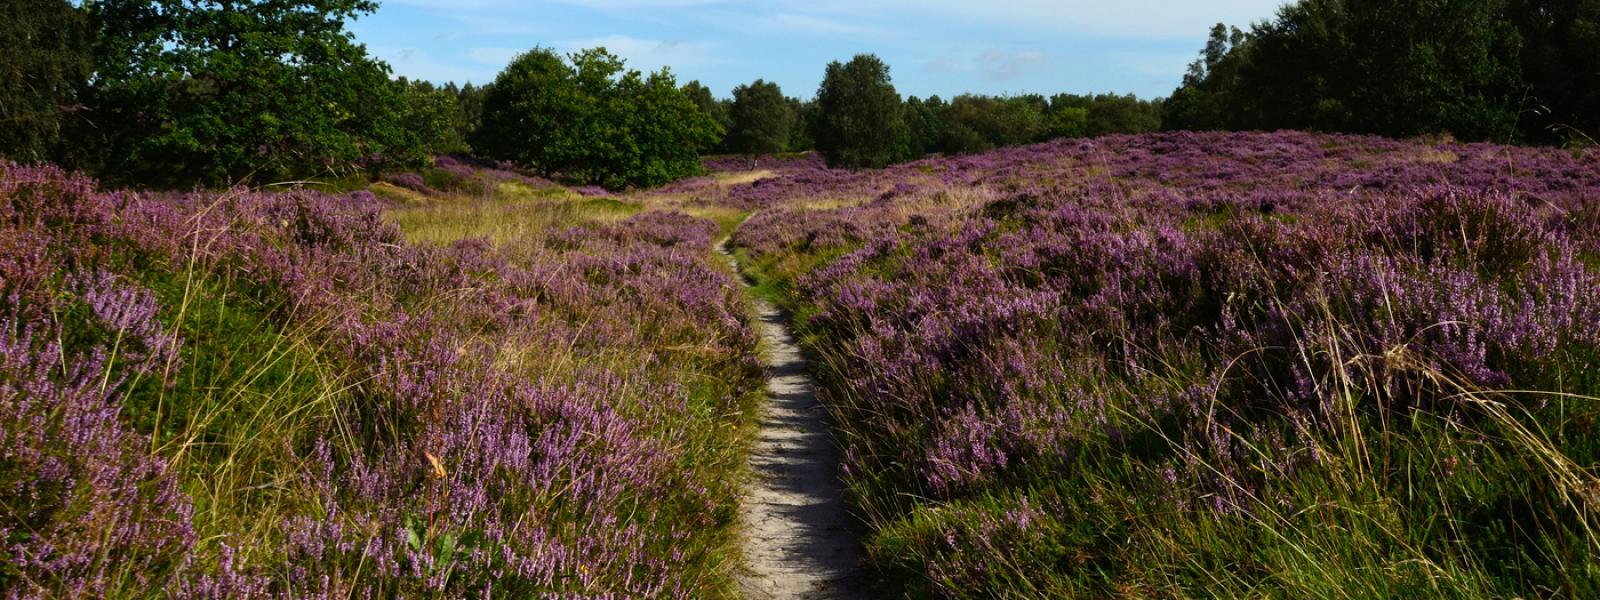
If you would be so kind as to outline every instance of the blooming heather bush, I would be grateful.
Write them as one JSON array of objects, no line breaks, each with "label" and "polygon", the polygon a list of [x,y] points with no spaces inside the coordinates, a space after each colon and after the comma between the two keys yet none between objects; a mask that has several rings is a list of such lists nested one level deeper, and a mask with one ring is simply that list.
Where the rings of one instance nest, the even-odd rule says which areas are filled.
[{"label": "blooming heather bush", "polygon": [[[1600,413],[1600,274],[1595,229],[1582,227],[1600,193],[1600,159],[1544,150],[1277,132],[1273,134],[1169,134],[1067,141],[903,165],[879,174],[798,174],[753,184],[739,197],[766,208],[743,226],[734,240],[772,289],[784,292],[819,363],[824,400],[840,424],[848,494],[869,527],[868,555],[880,573],[913,595],[948,597],[1173,596],[1588,596],[1600,592],[1593,518],[1600,449],[1589,434]],[[817,209],[815,197],[854,198]]]},{"label": "blooming heather bush", "polygon": [[434,191],[428,185],[422,176],[416,173],[406,172],[387,176],[386,180],[394,185],[414,191],[424,193],[428,193]]},{"label": "blooming heather bush", "polygon": [[608,225],[585,225],[503,248],[469,239],[448,246],[412,245],[380,215],[388,207],[367,192],[338,197],[313,192],[150,195],[110,192],[57,169],[0,164],[0,487],[0,541],[8,558],[0,568],[0,586],[16,597],[142,596],[155,589],[180,597],[502,596],[677,597],[724,595],[731,589],[726,547],[734,514],[733,478],[751,399],[762,380],[755,339],[732,279],[708,261],[713,224],[679,214],[649,213]]}]

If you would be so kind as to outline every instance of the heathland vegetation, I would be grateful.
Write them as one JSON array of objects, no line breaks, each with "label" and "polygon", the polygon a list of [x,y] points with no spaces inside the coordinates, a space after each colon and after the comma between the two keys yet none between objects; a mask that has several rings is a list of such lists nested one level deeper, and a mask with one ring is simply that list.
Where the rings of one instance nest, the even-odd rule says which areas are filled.
[{"label": "heathland vegetation", "polygon": [[[439,85],[396,78],[345,30],[374,1],[19,0],[0,6],[0,556],[0,596],[97,598],[738,597],[743,564],[738,516],[767,380],[749,292],[787,309],[842,456],[838,471],[861,536],[862,576],[877,596],[924,598],[1189,597],[1594,597],[1600,594],[1600,170],[1596,0],[1300,1],[1247,31],[1220,26],[1171,99],[1112,94],[901,97],[886,63],[870,54],[827,65],[809,100],[759,78],[722,97],[667,70],[642,74],[605,50],[529,49],[488,84]],[[725,239],[740,273],[712,252]]]}]

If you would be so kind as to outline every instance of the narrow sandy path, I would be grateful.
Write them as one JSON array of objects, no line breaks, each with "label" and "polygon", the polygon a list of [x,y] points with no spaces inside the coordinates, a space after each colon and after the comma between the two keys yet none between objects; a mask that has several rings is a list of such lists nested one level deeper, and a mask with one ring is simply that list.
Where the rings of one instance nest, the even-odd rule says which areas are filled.
[{"label": "narrow sandy path", "polygon": [[[788,328],[783,314],[763,299],[753,298],[766,346],[770,400],[761,420],[759,437],[749,460],[754,477],[740,509],[747,571],[739,580],[746,597],[756,600],[779,599],[847,599],[859,597],[856,542],[842,497],[837,471],[838,455],[824,421],[824,410],[817,401],[807,364]],[[735,263],[725,240],[717,249],[731,263]]]}]

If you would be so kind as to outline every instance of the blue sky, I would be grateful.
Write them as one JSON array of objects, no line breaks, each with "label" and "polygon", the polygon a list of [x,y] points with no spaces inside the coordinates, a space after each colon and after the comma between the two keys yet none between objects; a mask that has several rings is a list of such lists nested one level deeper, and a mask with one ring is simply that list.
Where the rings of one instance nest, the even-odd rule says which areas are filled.
[{"label": "blue sky", "polygon": [[1134,92],[1143,97],[1168,96],[1203,45],[1210,25],[1219,21],[1240,26],[1270,17],[1283,0],[1229,0],[1206,2],[1175,0],[817,0],[801,3],[760,0],[385,0],[378,12],[349,24],[358,39],[400,75],[433,81],[488,82],[517,53],[538,45],[566,51],[601,45],[626,59],[629,67],[649,71],[669,64],[681,83],[696,78],[725,98],[736,85],[760,78],[778,82],[788,96],[812,97],[826,64],[864,52],[875,53],[889,63],[896,88],[904,95],[977,93]]}]

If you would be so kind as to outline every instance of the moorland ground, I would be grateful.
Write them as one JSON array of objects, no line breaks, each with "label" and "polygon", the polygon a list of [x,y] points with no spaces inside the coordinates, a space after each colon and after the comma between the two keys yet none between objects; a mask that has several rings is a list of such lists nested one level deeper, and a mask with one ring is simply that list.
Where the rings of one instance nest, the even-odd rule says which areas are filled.
[{"label": "moorland ground", "polygon": [[715,173],[629,194],[568,189],[521,171],[445,157],[421,174],[353,191],[128,192],[45,166],[0,166],[0,484],[5,490],[1,584],[25,596],[348,597],[359,592],[403,596],[735,597],[741,562],[738,510],[767,376],[749,297],[712,246],[725,236],[762,297],[790,313],[838,446],[846,503],[860,523],[865,576],[883,594],[935,597],[1194,596],[1594,596],[1597,398],[1600,394],[1600,158],[1592,152],[1287,132],[1272,134],[1158,134],[1061,141],[861,171],[832,170],[808,156],[709,163]]}]

